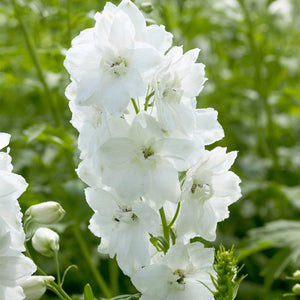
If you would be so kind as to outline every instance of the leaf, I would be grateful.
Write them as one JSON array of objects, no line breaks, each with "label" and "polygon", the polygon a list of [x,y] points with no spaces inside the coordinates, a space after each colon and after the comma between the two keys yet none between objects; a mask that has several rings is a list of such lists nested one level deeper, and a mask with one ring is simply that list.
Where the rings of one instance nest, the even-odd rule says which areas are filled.
[{"label": "leaf", "polygon": [[94,300],[94,297],[92,289],[90,285],[91,284],[86,284],[84,288],[84,300]]},{"label": "leaf", "polygon": [[283,248],[272,257],[267,266],[261,273],[265,278],[265,287],[268,291],[271,286],[274,280],[279,277],[287,265],[291,262],[292,258],[292,250],[289,248]]}]

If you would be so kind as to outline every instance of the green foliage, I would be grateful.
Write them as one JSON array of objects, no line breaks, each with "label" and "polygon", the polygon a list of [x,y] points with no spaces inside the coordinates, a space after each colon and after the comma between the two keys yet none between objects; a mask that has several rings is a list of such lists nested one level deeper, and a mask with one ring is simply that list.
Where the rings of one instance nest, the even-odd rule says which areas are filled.
[{"label": "green foliage", "polygon": [[[213,107],[219,111],[219,121],[225,129],[226,138],[218,144],[240,152],[233,170],[242,178],[243,199],[230,207],[231,217],[219,225],[216,244],[222,243],[228,248],[234,243],[240,254],[239,259],[244,266],[243,272],[248,274],[247,278],[242,282],[236,299],[251,300],[281,300],[283,294],[292,290],[292,285],[284,278],[299,266],[299,227],[300,138],[300,43],[300,2],[296,0],[285,1],[292,5],[289,13],[282,9],[275,13],[270,11],[273,0],[241,0],[237,1],[209,0],[152,0],[153,11],[143,3],[148,19],[166,25],[166,29],[174,33],[175,45],[183,44],[185,51],[194,47],[201,47],[200,61],[206,64],[207,84],[198,98],[198,107]],[[23,212],[32,204],[52,200],[61,203],[67,213],[61,226],[57,229],[61,234],[61,246],[60,257],[62,270],[75,263],[80,271],[71,271],[65,279],[64,288],[71,294],[83,295],[85,283],[91,283],[95,297],[106,296],[103,287],[108,286],[112,292],[111,297],[121,294],[132,294],[136,292],[127,278],[116,267],[115,262],[99,256],[96,251],[98,240],[86,229],[92,213],[84,199],[84,185],[77,177],[75,170],[79,162],[79,154],[76,148],[77,133],[69,123],[71,117],[64,91],[68,83],[68,76],[63,67],[64,54],[72,39],[82,30],[93,25],[92,15],[103,8],[105,0],[92,0],[2,0],[0,4],[1,45],[0,58],[0,113],[1,131],[12,133],[11,150],[15,171],[26,178],[30,186],[20,199]],[[91,263],[103,275],[104,284],[91,270],[84,258],[87,250],[91,255]],[[49,274],[55,274],[55,268],[47,258],[35,257]],[[164,241],[154,237],[153,242],[161,247]],[[54,295],[49,291],[43,299],[53,299]],[[80,246],[83,237],[87,249]],[[139,6],[144,1],[136,0]]]}]

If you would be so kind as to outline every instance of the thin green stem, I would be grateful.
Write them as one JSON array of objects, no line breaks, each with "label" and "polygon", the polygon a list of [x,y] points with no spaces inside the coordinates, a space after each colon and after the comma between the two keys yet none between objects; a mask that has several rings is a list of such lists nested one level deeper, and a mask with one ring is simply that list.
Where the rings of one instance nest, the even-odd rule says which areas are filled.
[{"label": "thin green stem", "polygon": [[[55,293],[59,296],[60,299],[66,300],[72,300],[70,296],[63,290],[61,286],[57,285],[55,282],[51,282],[48,287],[49,288]],[[41,269],[35,262],[29,250],[26,241],[25,244],[25,252],[26,256],[30,258],[33,261],[37,268],[37,270],[40,274],[44,276],[48,276],[48,274]]]},{"label": "thin green stem", "polygon": [[169,237],[170,239],[169,233],[170,235],[169,231],[169,228],[166,217],[164,210],[163,206],[159,211],[162,223],[163,229],[164,237],[166,240],[169,246]]},{"label": "thin green stem", "polygon": [[54,282],[52,282],[51,281],[50,286],[55,293],[57,293],[57,295],[61,295],[63,298],[61,299],[67,300],[65,299],[69,300],[73,300],[72,299],[63,289],[63,288]]},{"label": "thin green stem", "polygon": [[50,283],[47,287],[47,288],[56,294],[60,299],[65,300],[67,299],[51,284]]},{"label": "thin green stem", "polygon": [[74,234],[84,258],[95,278],[100,288],[103,292],[104,296],[107,298],[111,298],[112,296],[110,291],[107,285],[99,271],[93,263],[90,258],[91,257],[87,247],[82,237],[80,230],[77,226],[73,226],[73,230]]},{"label": "thin green stem", "polygon": [[70,270],[73,268],[76,268],[74,269],[78,270],[78,267],[75,265],[70,265],[64,272],[62,277],[61,284],[62,285],[63,285],[65,278],[69,271]]},{"label": "thin green stem", "polygon": [[55,263],[56,267],[57,275],[57,281],[59,286],[61,286],[61,280],[60,271],[59,264],[58,255],[58,251],[55,251],[54,256]]},{"label": "thin green stem", "polygon": [[[238,0],[245,16],[245,21],[247,25],[248,29],[247,36],[251,50],[253,62],[253,65],[255,69],[255,76],[253,76],[253,87],[258,93],[262,101],[265,114],[267,119],[267,123],[266,130],[261,130],[255,121],[254,125],[258,132],[258,136],[261,137],[261,144],[264,151],[267,156],[270,155],[275,169],[278,169],[278,157],[276,152],[276,148],[273,146],[272,142],[274,139],[274,121],[273,117],[272,108],[268,101],[268,92],[262,76],[262,66],[264,55],[264,53],[260,50],[259,46],[256,42],[254,28],[255,30],[255,25],[249,13],[248,9],[244,0]],[[262,132],[267,132],[266,136],[263,136]]]},{"label": "thin green stem", "polygon": [[109,261],[109,274],[111,286],[112,293],[115,295],[119,294],[119,268],[115,258]]},{"label": "thin green stem", "polygon": [[22,32],[24,36],[26,46],[30,56],[36,69],[38,77],[43,86],[45,93],[47,97],[45,98],[46,102],[46,106],[49,106],[52,115],[56,126],[60,126],[60,121],[59,114],[57,109],[53,98],[49,88],[45,79],[41,64],[36,51],[30,39],[28,31],[26,25],[23,20],[17,4],[16,4],[15,0],[13,0],[14,10]]},{"label": "thin green stem", "polygon": [[147,111],[148,107],[149,101],[154,94],[156,92],[152,91],[149,95],[147,95],[144,106],[144,110]]},{"label": "thin green stem", "polygon": [[175,214],[173,218],[169,224],[168,226],[170,229],[175,222],[178,216],[180,210],[181,204],[181,202],[179,202],[177,206],[177,208]]},{"label": "thin green stem", "polygon": [[67,11],[67,36],[68,46],[70,46],[71,42],[71,25],[70,16],[71,6],[71,2],[70,0],[66,0],[67,2],[66,1]]},{"label": "thin green stem", "polygon": [[136,103],[134,98],[131,98],[132,103],[134,107],[136,114],[140,113],[139,112],[139,109]]}]

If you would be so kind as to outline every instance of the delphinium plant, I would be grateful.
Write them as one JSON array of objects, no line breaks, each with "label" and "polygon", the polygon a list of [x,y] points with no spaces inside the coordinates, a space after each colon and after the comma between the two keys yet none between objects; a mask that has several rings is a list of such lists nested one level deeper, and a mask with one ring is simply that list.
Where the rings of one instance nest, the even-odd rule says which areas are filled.
[{"label": "delphinium plant", "polygon": [[[130,278],[139,293],[119,296],[112,299],[170,300],[235,299],[239,283],[237,263],[231,251],[220,250],[215,261],[214,248],[205,246],[200,240],[215,241],[217,223],[229,217],[228,206],[240,198],[239,177],[229,170],[237,155],[236,151],[226,153],[226,148],[217,147],[209,151],[205,147],[223,138],[225,133],[217,120],[217,112],[211,108],[196,108],[196,98],[203,88],[205,81],[204,64],[196,62],[200,49],[194,49],[184,53],[182,46],[172,46],[172,34],[166,31],[164,26],[148,25],[143,15],[132,1],[124,0],[117,6],[111,3],[106,4],[102,13],[95,13],[95,27],[84,30],[73,39],[71,48],[67,51],[64,65],[70,74],[71,82],[65,91],[72,113],[71,123],[79,131],[78,144],[81,161],[77,170],[78,175],[88,186],[85,190],[86,201],[94,212],[89,227],[92,233],[101,239],[98,252],[116,260],[123,273]],[[1,180],[0,242],[1,258],[12,249],[11,262],[7,259],[0,260],[0,296],[5,300],[11,299],[12,289],[20,294],[13,299],[40,299],[48,287],[61,299],[72,299],[63,288],[65,276],[73,266],[69,266],[61,276],[59,262],[59,235],[50,228],[62,218],[65,212],[59,204],[51,201],[32,206],[25,212],[24,230],[21,223],[21,214],[16,199],[26,188],[26,183],[21,177],[12,173],[8,154],[1,152],[1,168],[7,173],[5,178],[12,178],[12,182]],[[56,278],[48,275],[38,263],[33,263],[30,251],[34,250],[42,255],[52,257],[57,271]],[[94,299],[92,288],[87,284],[84,293],[84,300]],[[8,145],[8,134],[0,135],[1,148]],[[5,279],[8,261],[11,269],[8,273],[11,279]],[[6,210],[17,218],[6,219]],[[37,269],[37,275],[31,276]],[[26,252],[27,258],[21,252]],[[27,244],[31,241],[30,249]]]},{"label": "delphinium plant", "polygon": [[141,293],[141,299],[213,299],[214,285],[211,278],[216,275],[213,266],[215,249],[206,247],[198,241],[190,242],[196,236],[212,242],[216,237],[216,224],[229,216],[228,206],[240,198],[239,177],[229,170],[236,157],[236,152],[226,153],[226,148],[218,147],[208,152],[205,147],[223,138],[224,133],[217,119],[217,112],[210,108],[196,108],[196,97],[201,91],[205,82],[204,65],[196,62],[200,49],[194,49],[184,53],[182,47],[172,46],[172,35],[162,26],[153,25],[147,26],[144,16],[131,1],[123,0],[118,7],[108,2],[102,13],[95,13],[95,27],[82,31],[72,42],[72,46],[66,53],[65,66],[70,74],[71,82],[66,91],[72,113],[72,124],[79,131],[78,146],[81,152],[81,162],[77,171],[79,176],[89,187],[85,189],[86,200],[95,213],[90,221],[90,231],[102,239],[98,251],[116,258],[120,267]]}]

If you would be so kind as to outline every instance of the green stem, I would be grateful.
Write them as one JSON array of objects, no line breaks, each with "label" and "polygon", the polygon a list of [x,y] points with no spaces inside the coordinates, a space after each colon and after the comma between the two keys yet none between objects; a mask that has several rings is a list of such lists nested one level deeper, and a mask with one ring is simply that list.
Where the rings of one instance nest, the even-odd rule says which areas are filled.
[{"label": "green stem", "polygon": [[[262,73],[263,61],[264,55],[257,44],[255,38],[255,33],[254,31],[255,25],[250,15],[247,7],[244,0],[238,0],[245,16],[245,21],[247,25],[248,29],[247,36],[249,43],[252,55],[253,65],[255,69],[255,76],[253,76],[253,87],[258,93],[262,101],[265,114],[267,119],[267,123],[266,130],[261,130],[255,121],[254,125],[258,131],[258,135],[261,140],[261,144],[266,156],[270,155],[275,169],[278,169],[278,157],[276,152],[276,148],[273,146],[272,142],[274,139],[274,122],[273,118],[272,109],[268,101],[268,94],[266,86],[263,79]],[[262,132],[266,132],[266,136],[263,136]]]},{"label": "green stem", "polygon": [[67,1],[66,6],[67,4],[67,34],[68,46],[72,45],[71,44],[71,28],[70,13],[71,7],[70,9],[71,4],[70,2],[72,1],[68,0],[65,0]]},{"label": "green stem", "polygon": [[[163,206],[159,211],[162,223],[163,229],[164,237],[166,240],[169,246],[169,228],[165,214]],[[166,250],[168,250],[167,248]]]},{"label": "green stem", "polygon": [[175,214],[173,218],[169,224],[168,226],[170,229],[175,222],[178,216],[180,210],[181,204],[181,202],[179,202],[177,206],[177,208]]},{"label": "green stem", "polygon": [[134,107],[136,114],[140,113],[139,112],[139,109],[136,103],[134,98],[131,98],[132,103]]},{"label": "green stem", "polygon": [[119,294],[119,269],[118,265],[116,261],[116,258],[109,260],[109,274],[111,286],[112,293],[115,295]]},{"label": "green stem", "polygon": [[58,251],[55,251],[54,256],[55,263],[56,267],[57,275],[57,281],[59,286],[61,286],[61,279],[59,265],[58,255]]},{"label": "green stem", "polygon": [[63,289],[63,288],[54,282],[51,282],[49,288],[57,294],[57,295],[63,297],[60,299],[68,300],[72,300],[72,299]]},{"label": "green stem", "polygon": [[[72,300],[70,296],[63,290],[61,286],[57,285],[55,282],[51,282],[48,287],[49,288],[55,293],[59,296],[60,299],[66,300]],[[35,262],[29,250],[26,241],[25,244],[25,254],[33,261],[37,268],[37,270],[40,274],[44,276],[48,276],[48,274],[41,269]]]},{"label": "green stem", "polygon": [[46,102],[46,105],[49,106],[52,115],[56,126],[60,126],[60,121],[59,114],[57,110],[49,88],[45,79],[45,77],[36,51],[30,39],[28,31],[19,11],[18,5],[16,4],[15,0],[13,0],[14,10],[22,32],[24,36],[27,49],[35,67],[37,72],[38,77],[43,86],[45,93],[47,97],[45,98]]},{"label": "green stem", "polygon": [[106,298],[111,298],[112,296],[110,291],[107,285],[102,276],[96,267],[93,263],[90,258],[91,257],[86,245],[83,239],[79,228],[75,226],[73,226],[73,230],[74,234],[84,258],[85,259],[99,286],[103,293]]},{"label": "green stem", "polygon": [[56,294],[60,299],[65,300],[66,300],[66,299],[52,284],[49,284],[47,287],[47,288]]},{"label": "green stem", "polygon": [[144,106],[144,110],[147,111],[148,107],[149,101],[154,94],[156,92],[152,91],[149,95],[147,95]]}]

